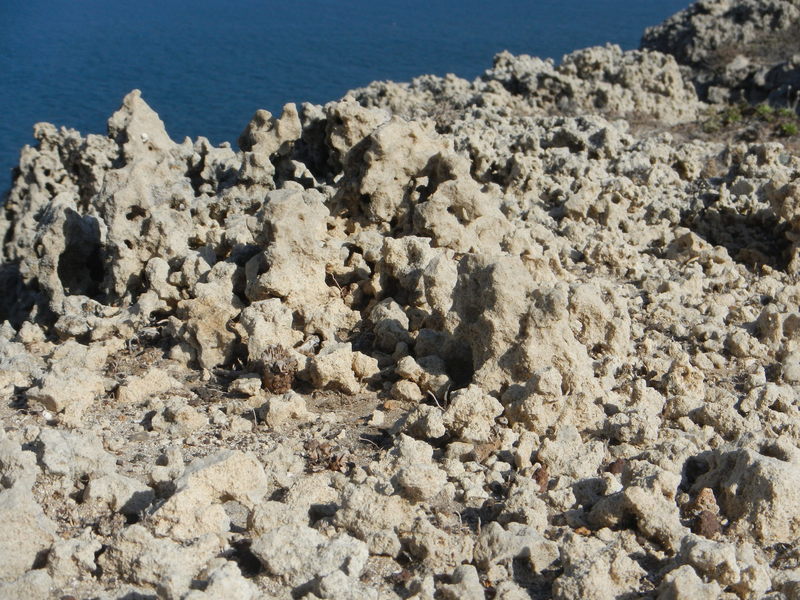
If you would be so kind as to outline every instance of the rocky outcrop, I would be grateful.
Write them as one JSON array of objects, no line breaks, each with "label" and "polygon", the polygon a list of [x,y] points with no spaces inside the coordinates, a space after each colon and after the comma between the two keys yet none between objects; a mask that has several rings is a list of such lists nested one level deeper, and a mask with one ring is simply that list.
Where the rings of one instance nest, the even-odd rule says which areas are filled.
[{"label": "rocky outcrop", "polygon": [[743,99],[751,103],[767,102],[780,106],[797,106],[798,91],[800,87],[800,65],[796,56],[800,49],[796,30],[800,24],[800,4],[793,0],[777,0],[766,2],[755,0],[702,0],[693,4],[664,22],[645,31],[641,45],[643,49],[654,50],[674,56],[678,63],[691,67],[691,75],[702,98],[718,102]]},{"label": "rocky outcrop", "polygon": [[36,146],[23,149],[17,177],[0,216],[3,240],[0,276],[10,292],[0,297],[0,555],[0,597],[365,598],[794,598],[799,585],[796,548],[800,533],[799,387],[800,157],[782,144],[679,139],[705,108],[693,87],[783,95],[784,79],[703,71],[707,58],[729,43],[750,48],[764,31],[780,33],[795,7],[792,3],[701,2],[645,35],[647,49],[625,52],[611,45],[573,52],[560,63],[502,53],[476,81],[426,75],[406,84],[377,82],[324,106],[286,104],[280,116],[258,110],[234,148],[200,139],[176,144],[136,90],[127,96],[102,137],[38,124]]}]

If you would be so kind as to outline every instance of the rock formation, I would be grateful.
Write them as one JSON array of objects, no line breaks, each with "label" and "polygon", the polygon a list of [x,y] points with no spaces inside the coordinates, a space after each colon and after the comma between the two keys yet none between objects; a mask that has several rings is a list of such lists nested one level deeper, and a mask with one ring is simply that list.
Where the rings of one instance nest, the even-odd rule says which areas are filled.
[{"label": "rock formation", "polygon": [[797,58],[782,56],[757,64],[735,58],[716,71],[707,63],[729,46],[752,47],[797,25],[797,2],[701,1],[645,34],[643,50],[595,47],[571,53],[560,63],[502,53],[480,79],[423,76],[408,83],[376,82],[324,106],[288,104],[279,117],[258,110],[234,148],[200,139],[175,143],[137,90],[127,95],[102,136],[37,124],[35,147],[25,147],[1,218],[0,315],[0,556],[0,597],[233,599],[452,598],[725,598],[790,600],[800,591],[800,212],[800,158],[793,148],[775,141],[735,142],[686,136],[711,101],[739,93],[750,100],[791,101]]}]

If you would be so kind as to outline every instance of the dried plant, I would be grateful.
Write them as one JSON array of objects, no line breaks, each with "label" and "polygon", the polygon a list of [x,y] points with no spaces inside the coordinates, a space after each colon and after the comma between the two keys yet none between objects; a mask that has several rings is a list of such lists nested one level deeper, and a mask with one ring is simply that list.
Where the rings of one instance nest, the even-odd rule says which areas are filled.
[{"label": "dried plant", "polygon": [[291,390],[298,368],[298,363],[295,357],[291,355],[283,345],[270,345],[265,350],[255,366],[261,373],[263,388],[275,394],[281,394]]}]

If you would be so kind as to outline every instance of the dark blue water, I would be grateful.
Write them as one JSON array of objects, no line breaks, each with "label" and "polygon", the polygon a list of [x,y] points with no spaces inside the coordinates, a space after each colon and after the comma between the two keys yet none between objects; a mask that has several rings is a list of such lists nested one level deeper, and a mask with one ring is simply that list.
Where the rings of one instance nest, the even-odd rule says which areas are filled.
[{"label": "dark blue water", "polygon": [[502,50],[558,58],[574,49],[613,41],[627,49],[637,47],[643,30],[690,4],[687,0],[287,0],[0,0],[0,191],[10,186],[10,171],[23,144],[32,143],[32,124],[45,120],[88,132],[105,133],[105,122],[127,92],[137,87],[166,123],[168,132],[176,140],[205,134],[215,143],[235,139],[258,107],[276,112],[288,101],[323,103],[341,97],[347,90],[380,78],[403,81],[424,73],[453,74],[472,79],[491,66],[492,56]]}]

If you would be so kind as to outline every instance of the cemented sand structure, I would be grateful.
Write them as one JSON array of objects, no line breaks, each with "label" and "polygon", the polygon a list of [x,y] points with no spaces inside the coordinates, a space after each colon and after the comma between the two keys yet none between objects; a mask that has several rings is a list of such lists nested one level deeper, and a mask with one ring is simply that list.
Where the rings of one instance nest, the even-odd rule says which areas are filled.
[{"label": "cemented sand structure", "polygon": [[36,147],[25,147],[2,213],[0,331],[0,598],[333,599],[798,599],[800,588],[800,158],[790,140],[693,136],[705,115],[740,99],[793,109],[800,69],[791,41],[800,21],[799,1],[703,0],[645,34],[641,51],[599,46],[571,53],[560,63],[502,53],[477,81],[424,76],[405,84],[377,82],[324,106],[288,104],[279,117],[259,110],[233,147],[214,147],[204,138],[175,143],[137,90],[128,94],[103,135],[87,135],[46,124],[35,126]]}]

